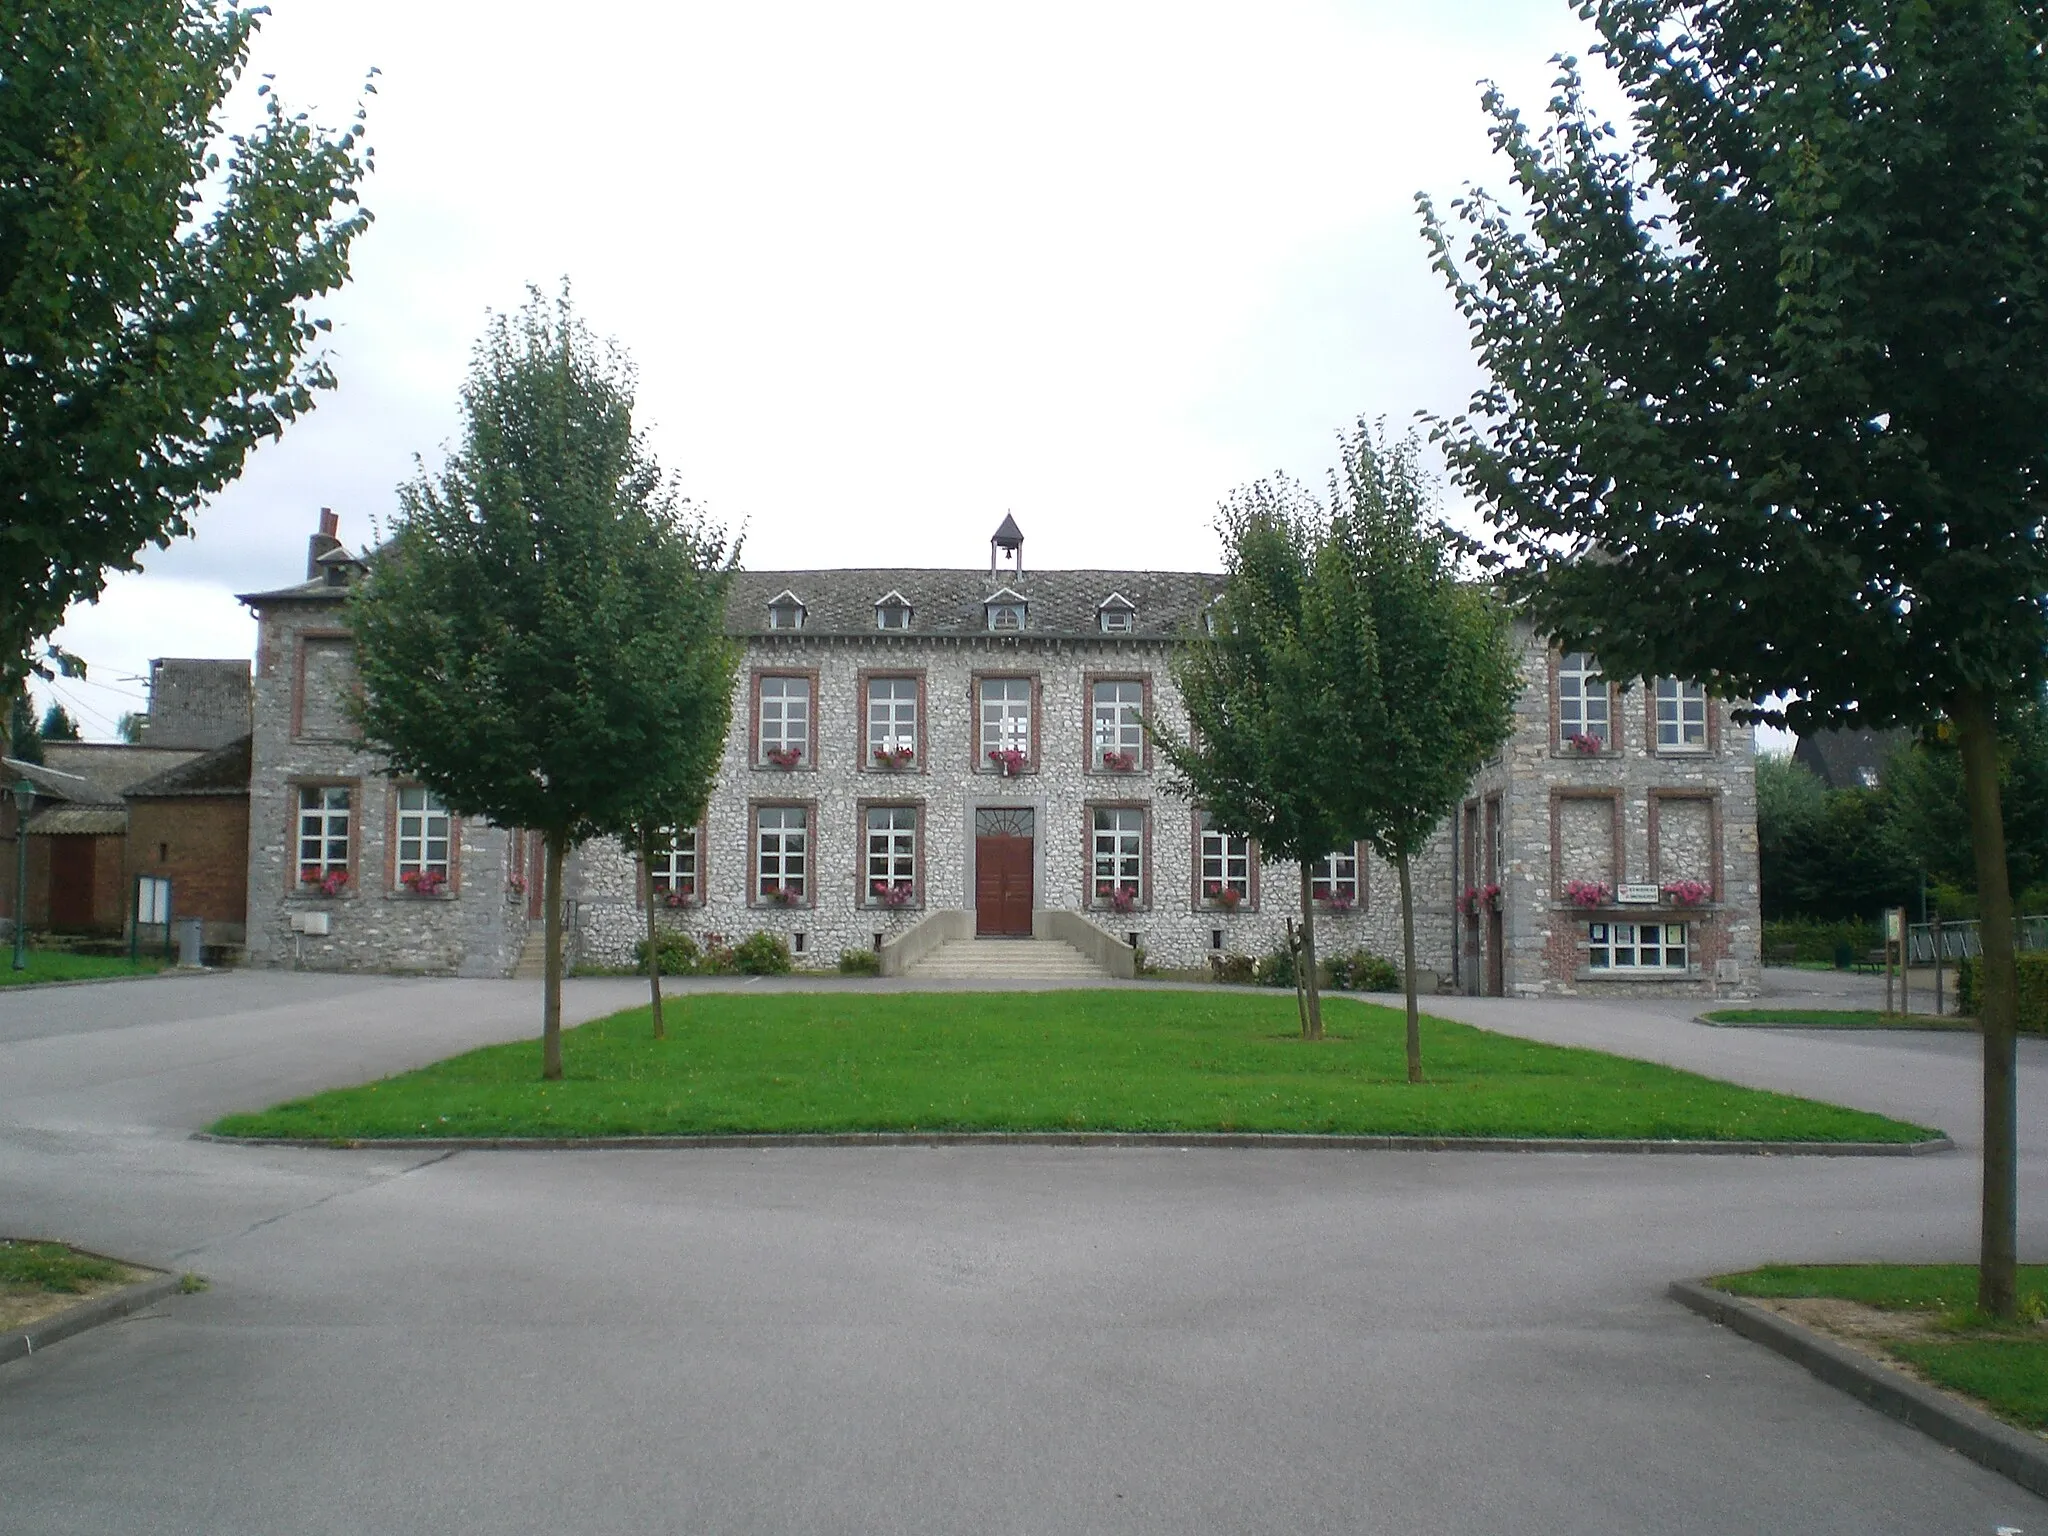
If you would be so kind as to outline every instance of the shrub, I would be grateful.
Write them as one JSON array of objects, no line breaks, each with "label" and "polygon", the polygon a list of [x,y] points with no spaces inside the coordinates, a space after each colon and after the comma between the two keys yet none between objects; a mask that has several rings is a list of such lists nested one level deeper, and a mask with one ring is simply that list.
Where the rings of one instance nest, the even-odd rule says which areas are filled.
[{"label": "shrub", "polygon": [[1259,985],[1278,988],[1293,988],[1296,984],[1296,957],[1292,950],[1283,945],[1256,961],[1256,979]]},{"label": "shrub", "polygon": [[1246,985],[1254,983],[1257,979],[1257,963],[1252,957],[1231,953],[1211,953],[1208,958],[1212,981],[1222,983]]},{"label": "shrub", "polygon": [[794,968],[788,942],[778,935],[766,932],[756,932],[743,940],[730,951],[735,968],[742,974],[756,975],[787,974]]},{"label": "shrub", "polygon": [[[691,935],[677,931],[663,931],[658,935],[657,954],[660,968],[664,974],[678,976],[698,973],[703,957],[703,950]],[[647,941],[643,939],[634,946],[634,968],[644,974],[647,967]]]},{"label": "shrub", "polygon": [[703,941],[703,954],[697,965],[697,973],[705,975],[730,975],[739,973],[740,968],[734,949],[726,943],[721,934],[705,934]]},{"label": "shrub", "polygon": [[1781,948],[1794,947],[1798,962],[1840,964],[1839,954],[1846,949],[1852,963],[1859,962],[1869,950],[1880,947],[1883,942],[1881,925],[1877,921],[1800,918],[1768,919],[1763,926],[1764,955],[1768,962]]},{"label": "shrub", "polygon": [[841,951],[838,961],[838,969],[842,974],[874,976],[880,974],[880,954],[871,948],[849,948]]},{"label": "shrub", "polygon": [[1338,990],[1389,992],[1401,990],[1402,982],[1399,967],[1391,960],[1362,949],[1348,956],[1332,957],[1327,966],[1331,987]]},{"label": "shrub", "polygon": [[[2023,951],[2016,955],[2018,992],[2017,1001],[2017,1028],[2023,1034],[2048,1035],[2048,951]],[[1957,1002],[1960,1013],[1976,1016],[1979,1007],[1980,957],[1966,956],[1959,962],[1957,970]]]}]

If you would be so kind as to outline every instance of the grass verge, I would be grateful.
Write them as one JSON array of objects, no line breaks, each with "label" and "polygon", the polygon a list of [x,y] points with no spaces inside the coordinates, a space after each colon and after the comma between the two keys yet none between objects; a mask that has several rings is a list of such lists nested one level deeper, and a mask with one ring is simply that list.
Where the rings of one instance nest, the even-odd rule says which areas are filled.
[{"label": "grass verge", "polygon": [[11,968],[11,946],[0,950],[0,986],[56,981],[87,980],[154,974],[166,968],[161,960],[148,959],[132,962],[126,958],[80,955],[59,951],[28,950],[27,969],[18,971]]},{"label": "grass verge", "polygon": [[1977,1020],[1965,1017],[1888,1013],[1874,1010],[1769,1008],[1713,1010],[1700,1015],[1701,1021],[1723,1025],[1752,1026],[1782,1026],[1836,1029],[1893,1029],[1977,1032]]},{"label": "grass verge", "polygon": [[541,1083],[537,1042],[477,1049],[398,1077],[223,1118],[211,1128],[221,1135],[334,1139],[470,1136],[561,1137],[882,1131],[1212,1131],[1437,1136],[1914,1142],[1939,1133],[1858,1110],[1749,1089],[1641,1061],[1515,1039],[1436,1018],[1422,1020],[1426,1084],[1406,1083],[1399,1011],[1338,997],[1325,1005],[1330,1040],[1302,1043],[1291,996],[1132,991],[1030,993],[697,995],[668,1004],[669,1038],[655,1042],[643,1007],[564,1031],[564,1081]]},{"label": "grass verge", "polygon": [[1885,1314],[1911,1314],[1891,1330],[1864,1330],[1861,1336],[1938,1386],[1974,1399],[1997,1416],[2026,1429],[2048,1432],[2048,1281],[2048,1265],[2022,1265],[2019,1280],[2021,1322],[1997,1323],[1976,1309],[1977,1270],[1972,1265],[1775,1265],[1709,1279],[1708,1285],[1734,1294],[1765,1300],[1823,1298],[1852,1303]]},{"label": "grass verge", "polygon": [[125,1278],[126,1268],[118,1263],[91,1255],[77,1253],[59,1242],[20,1242],[0,1238],[0,1289],[28,1293],[76,1294],[91,1286]]}]

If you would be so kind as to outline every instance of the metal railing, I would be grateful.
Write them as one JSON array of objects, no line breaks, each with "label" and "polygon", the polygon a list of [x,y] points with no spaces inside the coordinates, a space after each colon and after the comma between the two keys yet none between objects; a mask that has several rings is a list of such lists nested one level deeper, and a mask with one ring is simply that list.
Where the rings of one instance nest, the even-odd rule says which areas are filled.
[{"label": "metal railing", "polygon": [[[1940,953],[1945,962],[1981,954],[1978,920],[1959,920],[1940,923]],[[2019,950],[2048,950],[2048,914],[2015,918],[2015,944]],[[1935,958],[1934,924],[1910,924],[1907,930],[1907,961],[1913,965],[1932,965]]]}]

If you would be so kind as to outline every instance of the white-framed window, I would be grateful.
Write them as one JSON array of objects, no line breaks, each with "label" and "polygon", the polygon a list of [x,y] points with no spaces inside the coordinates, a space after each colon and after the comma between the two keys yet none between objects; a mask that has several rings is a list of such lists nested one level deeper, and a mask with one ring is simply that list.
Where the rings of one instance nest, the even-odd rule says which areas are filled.
[{"label": "white-framed window", "polygon": [[1251,856],[1249,839],[1212,828],[1204,821],[1199,844],[1199,888],[1204,899],[1228,903],[1249,900],[1251,893]]},{"label": "white-framed window", "polygon": [[401,884],[428,881],[438,887],[449,879],[451,872],[451,815],[445,803],[433,791],[418,786],[397,789],[397,874]]},{"label": "white-framed window", "polygon": [[1356,905],[1359,895],[1359,861],[1356,848],[1331,853],[1311,866],[1311,898],[1337,907]]},{"label": "white-framed window", "polygon": [[875,609],[875,625],[878,630],[907,630],[911,627],[912,611],[911,605],[898,592],[892,592],[877,602]]},{"label": "white-framed window", "polygon": [[1708,744],[1708,703],[1704,685],[1671,678],[1659,678],[1655,685],[1656,735],[1658,750],[1665,752],[1706,751]]},{"label": "white-framed window", "polygon": [[352,788],[345,785],[302,785],[298,792],[297,832],[300,882],[314,885],[335,876],[348,877],[350,862]]},{"label": "white-framed window", "polygon": [[1557,700],[1558,746],[1572,749],[1589,740],[1598,743],[1598,750],[1607,750],[1613,744],[1609,694],[1606,681],[1593,657],[1584,651],[1562,655],[1558,667]]},{"label": "white-framed window", "polygon": [[1644,923],[1596,922],[1589,924],[1589,966],[1596,970],[1685,970],[1688,965],[1687,925],[1680,923]]},{"label": "white-framed window", "polygon": [[786,591],[771,601],[768,610],[769,629],[774,630],[796,630],[803,628],[806,617],[806,605],[792,592]]},{"label": "white-framed window", "polygon": [[988,629],[992,631],[1020,631],[1025,627],[1026,605],[1020,602],[988,603],[986,611]]},{"label": "white-framed window", "polygon": [[1097,902],[1115,902],[1119,892],[1128,893],[1127,899],[1135,903],[1144,901],[1143,868],[1145,813],[1140,807],[1100,807],[1093,812],[1093,885]]},{"label": "white-framed window", "polygon": [[755,899],[760,902],[804,901],[808,886],[808,810],[800,806],[762,806],[756,812],[756,848]]},{"label": "white-framed window", "polygon": [[1098,625],[1101,632],[1112,634],[1129,634],[1134,632],[1136,607],[1119,593],[1113,593],[1098,609]]},{"label": "white-framed window", "polygon": [[893,752],[914,753],[917,745],[918,682],[914,677],[871,678],[867,685],[867,741],[870,757]]},{"label": "white-framed window", "polygon": [[1144,685],[1138,681],[1103,681],[1093,684],[1092,697],[1094,766],[1102,766],[1108,753],[1129,758],[1133,766],[1142,761],[1143,733],[1141,718],[1144,701]]},{"label": "white-framed window", "polygon": [[865,888],[867,904],[877,906],[906,905],[915,893],[918,814],[916,807],[869,807],[865,814]]},{"label": "white-framed window", "polygon": [[1032,686],[1030,678],[984,678],[979,685],[980,759],[983,768],[989,765],[991,752],[1020,752],[1027,761],[1031,754],[1031,704]]},{"label": "white-framed window", "polygon": [[810,683],[807,677],[767,676],[760,680],[760,713],[758,737],[761,762],[773,761],[776,754],[795,754],[794,761],[807,761],[810,755]]},{"label": "white-framed window", "polygon": [[653,847],[648,871],[651,889],[658,895],[681,898],[694,897],[698,891],[699,865],[697,828],[667,832]]}]

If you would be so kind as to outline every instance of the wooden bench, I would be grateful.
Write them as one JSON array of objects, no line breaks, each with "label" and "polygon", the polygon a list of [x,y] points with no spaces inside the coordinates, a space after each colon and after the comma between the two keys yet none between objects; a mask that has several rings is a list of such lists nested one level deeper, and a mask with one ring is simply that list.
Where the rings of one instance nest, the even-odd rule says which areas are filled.
[{"label": "wooden bench", "polygon": [[1772,965],[1787,966],[1795,964],[1799,957],[1799,947],[1797,943],[1772,945],[1767,952],[1767,963]]},{"label": "wooden bench", "polygon": [[1866,951],[1862,961],[1853,968],[1860,972],[1864,971],[1880,973],[1885,970],[1887,962],[1887,950],[1881,946]]}]

